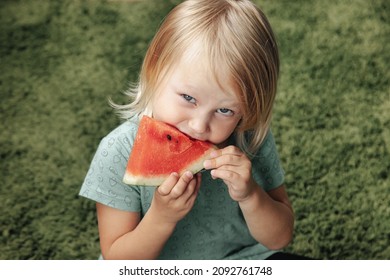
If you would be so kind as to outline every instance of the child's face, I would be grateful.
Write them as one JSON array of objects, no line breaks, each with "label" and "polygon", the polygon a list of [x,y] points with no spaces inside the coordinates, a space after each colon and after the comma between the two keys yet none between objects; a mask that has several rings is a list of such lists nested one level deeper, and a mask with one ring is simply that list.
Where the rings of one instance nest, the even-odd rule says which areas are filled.
[{"label": "child's face", "polygon": [[231,84],[227,75],[223,76],[224,72],[218,73],[221,82],[224,88],[221,88],[218,83],[200,60],[189,62],[188,60],[182,59],[165,80],[165,83],[160,85],[153,100],[152,107],[153,117],[158,120],[162,121],[174,126],[184,133],[195,139],[211,142],[215,144],[220,144],[227,140],[233,132],[241,119],[240,104],[235,91]]}]

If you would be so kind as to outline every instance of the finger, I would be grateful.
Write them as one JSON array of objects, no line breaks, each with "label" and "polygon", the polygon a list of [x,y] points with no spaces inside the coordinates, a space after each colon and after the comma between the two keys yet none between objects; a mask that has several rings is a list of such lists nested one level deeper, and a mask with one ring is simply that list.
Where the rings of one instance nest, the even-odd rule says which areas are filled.
[{"label": "finger", "polygon": [[188,200],[193,196],[196,191],[197,183],[197,178],[194,176],[188,184],[183,193],[178,199],[183,199],[181,200],[186,201]]},{"label": "finger", "polygon": [[196,195],[196,197],[199,192],[201,186],[202,180],[202,176],[199,172],[199,174],[197,174],[197,182],[196,187],[194,193]]},{"label": "finger", "polygon": [[219,155],[226,153],[242,153],[242,150],[238,147],[234,145],[230,145],[223,148],[214,150],[209,154],[211,155],[216,154],[216,155],[220,154]]},{"label": "finger", "polygon": [[196,174],[189,184],[186,190],[185,197],[183,198],[187,200],[189,199],[194,195],[196,196],[199,191],[201,183],[201,174],[197,173],[199,174]]},{"label": "finger", "polygon": [[205,161],[204,163],[204,167],[205,169],[209,169],[218,168],[224,165],[240,165],[241,161],[247,159],[244,153],[238,148],[234,146],[229,146],[225,148],[220,150],[213,151],[210,155],[210,159]]},{"label": "finger", "polygon": [[218,157],[209,159],[204,162],[204,168],[206,169],[210,169],[219,168],[223,166],[242,166],[244,162],[242,161],[246,159],[242,157],[244,156],[229,154],[225,154],[227,155],[222,155]]},{"label": "finger", "polygon": [[178,181],[179,179],[179,175],[175,172],[173,173],[171,173],[169,177],[157,188],[158,193],[163,196],[165,196],[169,194]]},{"label": "finger", "polygon": [[241,149],[233,145],[231,145],[222,149],[216,150],[210,153],[210,156],[211,158],[216,157],[223,155],[229,154],[238,155],[242,155],[244,154]]},{"label": "finger", "polygon": [[179,179],[176,184],[171,191],[170,195],[171,193],[172,198],[177,198],[181,196],[185,191],[190,183],[194,177],[194,175],[189,171],[185,171],[181,177]]},{"label": "finger", "polygon": [[226,182],[230,182],[239,183],[240,179],[241,181],[241,176],[237,173],[233,171],[224,169],[213,169],[211,172],[211,177],[212,175],[213,179],[221,179],[225,181]]},{"label": "finger", "polygon": [[[196,199],[199,192],[199,191],[201,184],[201,174],[197,174],[194,178],[193,180],[195,184],[194,183],[193,189],[191,185],[192,190],[188,190],[187,197],[185,203],[190,206],[191,205],[193,205]],[[192,182],[191,183],[192,185]]]},{"label": "finger", "polygon": [[202,180],[202,175],[201,173],[197,173],[196,175],[197,179],[196,177],[197,180],[196,191],[199,191]]}]

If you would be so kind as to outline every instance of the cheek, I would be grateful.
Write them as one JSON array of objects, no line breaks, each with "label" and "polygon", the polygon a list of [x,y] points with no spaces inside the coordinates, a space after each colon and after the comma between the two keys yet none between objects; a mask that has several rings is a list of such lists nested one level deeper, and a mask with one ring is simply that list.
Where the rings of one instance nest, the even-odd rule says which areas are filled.
[{"label": "cheek", "polygon": [[211,131],[212,131],[212,134],[210,138],[210,141],[215,144],[220,144],[226,141],[231,135],[234,131],[236,127],[237,124],[234,122],[234,123],[226,125],[227,124],[224,125],[220,124],[215,126],[214,127]]},{"label": "cheek", "polygon": [[153,119],[154,118],[158,120],[160,119],[160,115],[164,114],[163,113],[162,111],[163,111],[164,106],[162,106],[158,104],[158,100],[156,100],[152,102],[152,107],[151,105]]},{"label": "cheek", "polygon": [[153,118],[158,119],[156,120],[164,121],[164,116],[166,116],[169,111],[167,108],[169,108],[169,104],[168,100],[169,100],[164,92],[161,92],[154,97],[152,101],[152,110]]},{"label": "cheek", "polygon": [[164,103],[164,102],[159,103],[157,102],[153,108],[153,117],[158,120],[175,126],[180,122],[181,122],[185,115],[184,111],[179,106],[175,106],[172,102],[168,103]]}]

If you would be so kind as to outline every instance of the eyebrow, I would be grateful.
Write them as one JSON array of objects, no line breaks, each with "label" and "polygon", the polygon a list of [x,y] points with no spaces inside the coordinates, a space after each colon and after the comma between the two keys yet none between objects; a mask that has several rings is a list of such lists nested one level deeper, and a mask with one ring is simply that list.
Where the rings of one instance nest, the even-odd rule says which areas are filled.
[{"label": "eyebrow", "polygon": [[[232,108],[237,109],[234,111],[241,110],[242,106],[240,101],[234,92],[228,91],[227,91],[225,87],[220,89],[222,89],[222,90],[229,100],[224,99],[223,101],[226,105],[221,106],[220,108],[228,108],[226,109]],[[201,89],[196,86],[196,84],[191,84],[191,81],[178,81],[180,82],[175,85],[176,90],[181,91],[183,91],[188,94],[191,95],[191,94],[196,95],[197,92],[202,91]],[[192,97],[197,98],[197,95]],[[190,92],[185,92],[188,91]]]}]

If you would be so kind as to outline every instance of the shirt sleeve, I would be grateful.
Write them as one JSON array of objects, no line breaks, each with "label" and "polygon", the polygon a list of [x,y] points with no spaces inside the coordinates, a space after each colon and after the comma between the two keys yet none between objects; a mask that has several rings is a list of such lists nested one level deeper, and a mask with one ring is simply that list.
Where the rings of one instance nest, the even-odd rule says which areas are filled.
[{"label": "shirt sleeve", "polygon": [[101,141],[91,163],[88,171],[79,193],[79,195],[111,207],[127,211],[136,212],[140,212],[140,199],[139,188],[126,185],[122,182],[130,152],[136,132],[136,127],[129,122],[123,124],[104,138]]},{"label": "shirt sleeve", "polygon": [[285,173],[281,165],[276,145],[275,140],[271,131],[270,130],[261,145],[259,150],[252,160],[252,170],[253,176],[256,181],[265,191],[269,191],[278,187],[283,184],[285,175]]}]

